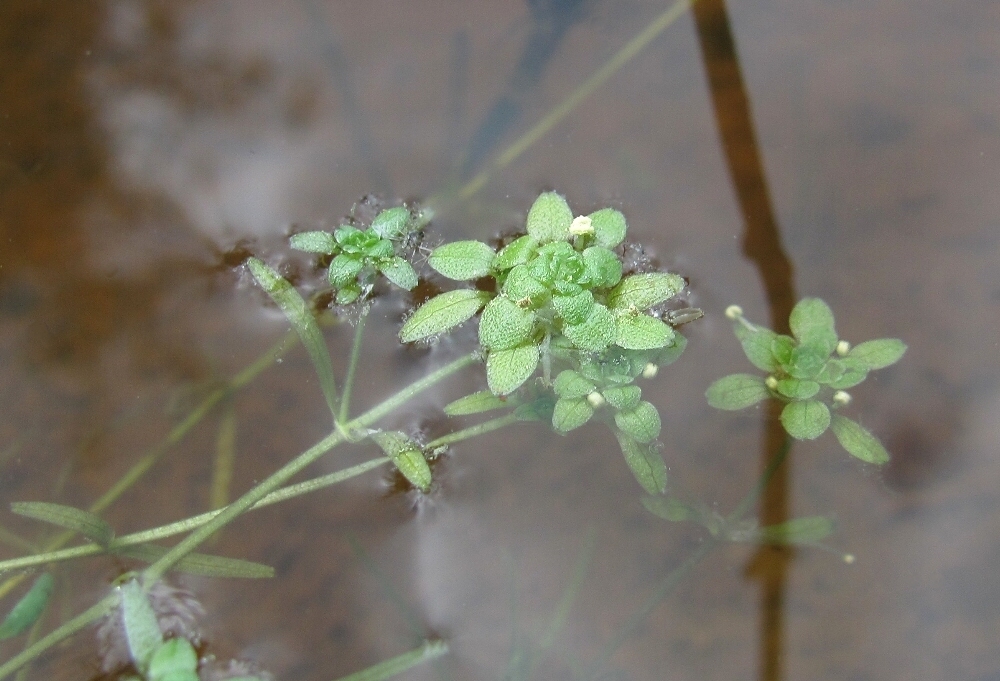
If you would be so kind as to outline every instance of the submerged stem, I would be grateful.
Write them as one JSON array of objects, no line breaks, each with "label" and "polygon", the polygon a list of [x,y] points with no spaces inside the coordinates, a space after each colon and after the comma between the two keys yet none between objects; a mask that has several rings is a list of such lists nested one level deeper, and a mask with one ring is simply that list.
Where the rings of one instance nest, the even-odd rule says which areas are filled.
[{"label": "submerged stem", "polygon": [[451,433],[447,434],[428,443],[424,447],[424,451],[431,451],[436,448],[448,445],[478,436],[521,421],[516,415],[512,413]]},{"label": "submerged stem", "polygon": [[348,422],[351,395],[360,354],[361,344],[366,320],[370,307],[364,307],[356,325],[350,357],[339,407],[338,422],[343,423]]}]

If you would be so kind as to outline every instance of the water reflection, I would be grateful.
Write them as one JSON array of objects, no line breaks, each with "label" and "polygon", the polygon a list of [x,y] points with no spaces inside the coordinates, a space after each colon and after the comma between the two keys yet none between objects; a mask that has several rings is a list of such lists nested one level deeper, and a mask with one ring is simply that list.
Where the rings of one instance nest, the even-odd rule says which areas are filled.
[{"label": "water reflection", "polygon": [[[687,356],[646,389],[664,414],[665,452],[675,484],[724,510],[743,494],[757,470],[762,414],[721,417],[704,406],[700,393],[717,376],[743,366],[720,310],[739,301],[753,318],[787,319],[791,273],[764,258],[780,281],[760,287],[757,265],[743,258],[738,237],[748,217],[782,227],[798,290],[830,299],[844,337],[903,336],[912,348],[905,362],[855,395],[866,425],[883,437],[897,458],[883,475],[860,470],[823,439],[799,453],[787,497],[793,514],[836,512],[839,547],[859,556],[851,568],[826,553],[801,551],[774,614],[786,618],[782,658],[787,678],[996,677],[997,580],[996,427],[997,193],[997,55],[985,2],[925,15],[903,2],[884,0],[859,9],[807,2],[790,9],[730,7],[744,82],[742,107],[733,107],[732,50],[716,56],[719,5],[700,5],[477,195],[435,224],[447,238],[487,238],[515,226],[538,189],[555,186],[584,208],[619,201],[640,239],[664,262],[686,275],[709,316],[690,326]],[[538,3],[427,4],[118,2],[1,4],[0,293],[0,452],[17,443],[2,472],[3,500],[52,499],[87,507],[220,379],[235,374],[284,332],[284,322],[235,267],[247,253],[262,256],[305,285],[320,278],[311,260],[287,252],[286,232],[332,225],[365,193],[427,198],[447,185],[457,159],[480,156],[478,139],[520,72],[526,44],[549,50],[518,83],[516,136],[570,93],[664,8],[637,2],[550,3],[568,10],[543,26]],[[596,532],[595,554],[569,620],[536,670],[536,678],[567,678],[594,658],[667,573],[704,539],[699,529],[669,526],[646,513],[613,441],[591,432],[560,438],[539,427],[463,444],[442,467],[438,506],[418,512],[378,474],[258,513],[226,530],[211,551],[270,563],[280,578],[265,584],[182,578],[205,602],[213,652],[258,659],[282,678],[333,678],[402,652],[420,636],[439,634],[453,642],[452,658],[411,678],[499,678],[510,669],[512,654],[546,630],[588,531]],[[735,548],[714,554],[611,659],[611,674],[629,678],[743,678],[759,661],[757,590],[741,577],[751,551]],[[323,435],[329,420],[306,357],[293,351],[235,398],[238,464],[232,490],[243,490]],[[214,413],[106,515],[121,534],[206,509],[219,419]],[[369,406],[453,350],[396,349],[393,332],[408,303],[398,298],[375,309],[356,404]],[[93,603],[125,562],[94,558],[65,573],[64,606],[74,613]],[[75,679],[98,668],[85,633],[74,652],[58,652],[32,676]],[[425,424],[444,402],[482,386],[470,374],[397,416],[393,428]],[[328,331],[338,372],[351,345],[349,327]],[[333,471],[373,453],[360,447],[330,456],[317,467]],[[4,527],[35,540],[38,526],[5,516]],[[497,126],[482,145],[497,152]]]}]

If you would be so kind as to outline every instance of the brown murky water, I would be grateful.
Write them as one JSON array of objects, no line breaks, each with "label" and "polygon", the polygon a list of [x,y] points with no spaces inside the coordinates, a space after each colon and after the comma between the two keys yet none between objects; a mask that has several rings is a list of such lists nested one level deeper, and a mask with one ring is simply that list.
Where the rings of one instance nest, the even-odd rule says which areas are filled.
[{"label": "brown murky water", "polygon": [[[732,302],[765,323],[796,295],[826,298],[849,341],[896,335],[911,346],[904,360],[855,390],[852,412],[884,440],[895,459],[880,472],[851,461],[830,436],[795,448],[782,493],[769,497],[766,513],[836,514],[835,548],[858,559],[812,549],[783,554],[732,545],[710,555],[612,656],[605,679],[1000,679],[1000,456],[1000,51],[997,4],[989,2],[733,3],[727,8],[702,0],[528,151],[433,225],[444,238],[487,238],[516,226],[539,189],[556,188],[581,212],[611,203],[626,212],[634,236],[653,247],[660,261],[691,279],[692,298],[708,315],[685,329],[691,342],[683,358],[643,389],[663,415],[664,452],[674,484],[725,512],[750,488],[760,465],[766,412],[714,412],[701,396],[711,380],[747,366],[721,312]],[[426,198],[479,169],[568,95],[667,7],[649,1],[477,2],[16,2],[0,7],[0,501],[45,500],[87,507],[214,388],[263,353],[287,328],[238,263],[251,252],[305,281],[312,265],[284,246],[289,231],[333,226],[367,192],[387,199]],[[272,564],[279,574],[267,582],[178,577],[202,599],[210,652],[254,660],[281,679],[333,679],[404,651],[430,635],[448,639],[452,654],[403,678],[502,679],[518,646],[542,636],[589,532],[596,543],[581,594],[534,679],[574,679],[704,536],[650,516],[610,434],[584,428],[565,437],[528,425],[461,444],[436,471],[442,487],[427,504],[393,493],[384,470],[241,518],[205,550]],[[231,492],[238,494],[326,434],[330,419],[304,351],[296,349],[228,401],[235,415],[237,462]],[[222,404],[104,514],[121,534],[207,510]],[[366,407],[463,351],[460,341],[421,351],[397,349],[394,336],[404,303],[385,300],[372,313],[354,404]],[[63,566],[45,629],[94,603],[129,562],[94,557]],[[35,664],[27,678],[92,678],[100,668],[93,633],[88,629]],[[470,370],[387,420],[386,426],[444,432],[439,406],[483,384]],[[367,446],[336,449],[309,472],[335,471],[376,453]],[[337,370],[343,373],[352,332],[342,325],[327,332]],[[4,513],[2,527],[34,542],[45,538],[38,524]],[[483,123],[501,96],[519,113],[483,133]],[[19,650],[20,638],[0,646],[4,660]],[[3,558],[24,553],[5,541]]]}]

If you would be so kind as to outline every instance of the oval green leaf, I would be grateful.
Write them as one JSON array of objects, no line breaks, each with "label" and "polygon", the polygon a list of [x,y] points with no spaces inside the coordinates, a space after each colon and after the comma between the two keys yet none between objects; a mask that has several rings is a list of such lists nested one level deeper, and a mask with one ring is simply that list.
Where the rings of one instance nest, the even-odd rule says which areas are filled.
[{"label": "oval green leaf", "polygon": [[442,293],[429,300],[423,305],[408,319],[399,332],[399,337],[402,342],[412,342],[445,332],[461,324],[471,318],[491,297],[489,293],[470,289],[461,289]]},{"label": "oval green leaf", "polygon": [[148,675],[148,681],[198,681],[197,667],[198,663],[197,655],[192,645],[185,637],[175,637],[164,642],[154,653],[150,661]]},{"label": "oval green leaf", "polygon": [[147,671],[152,656],[163,643],[163,637],[154,611],[143,588],[133,579],[120,586],[122,615],[122,619],[130,655],[137,668],[143,673]]},{"label": "oval green leaf", "polygon": [[11,511],[16,514],[49,523],[78,533],[105,548],[109,545],[114,536],[114,531],[108,523],[93,513],[72,507],[48,502],[12,502]]},{"label": "oval green leaf", "polygon": [[716,408],[726,410],[741,410],[768,398],[772,395],[766,386],[764,379],[759,376],[748,374],[732,374],[719,379],[710,386],[706,392],[706,397],[709,404]]},{"label": "oval green leaf", "polygon": [[396,240],[403,236],[410,231],[411,216],[409,210],[404,207],[394,207],[380,212],[372,222],[371,229],[374,233],[384,239]]},{"label": "oval green leaf", "polygon": [[636,441],[640,443],[649,443],[657,438],[661,429],[661,421],[656,407],[647,401],[642,401],[631,410],[619,411],[615,414],[615,422],[618,427]]},{"label": "oval green leaf", "polygon": [[626,411],[634,409],[639,403],[641,399],[641,388],[634,385],[626,385],[604,388],[601,393],[605,400],[614,408],[621,411]]},{"label": "oval green leaf", "polygon": [[542,243],[556,241],[567,241],[570,236],[569,228],[573,219],[572,211],[563,197],[554,192],[545,192],[538,197],[529,211],[526,222],[527,233]]},{"label": "oval green leaf", "polygon": [[616,430],[615,434],[626,461],[638,482],[648,494],[655,495],[662,494],[666,488],[667,480],[667,469],[658,449],[648,444],[641,444],[624,432]]},{"label": "oval green leaf", "polygon": [[678,275],[670,273],[646,273],[632,275],[624,278],[610,291],[608,299],[609,307],[615,310],[625,311],[632,310],[644,311],[657,304],[674,297],[683,289],[685,284],[683,278]]},{"label": "oval green leaf", "polygon": [[813,347],[817,353],[825,358],[833,351],[838,341],[834,323],[834,316],[828,305],[822,300],[818,298],[804,298],[795,305],[790,315],[789,324],[793,334],[801,344]]},{"label": "oval green leaf", "polygon": [[791,399],[805,400],[814,396],[819,392],[820,384],[816,381],[791,378],[787,378],[778,381],[776,388],[777,392]]},{"label": "oval green leaf", "polygon": [[365,264],[358,257],[345,254],[338,254],[331,262],[328,271],[328,282],[335,288],[341,288],[353,283]]},{"label": "oval green leaf", "polygon": [[778,363],[773,353],[774,342],[779,336],[768,328],[753,325],[749,329],[738,319],[734,324],[734,331],[741,344],[744,352],[750,362],[759,369],[771,373],[777,370]]},{"label": "oval green leaf", "polygon": [[479,330],[479,339],[481,345],[491,350],[503,350],[522,344],[531,337],[535,320],[535,314],[529,310],[523,309],[505,295],[499,295],[487,304],[480,319]]},{"label": "oval green leaf", "polygon": [[599,246],[594,246],[584,250],[582,254],[585,267],[587,281],[592,288],[610,288],[618,284],[622,277],[622,264],[620,258],[614,253],[606,248]]},{"label": "oval green leaf", "polygon": [[592,311],[594,303],[593,295],[590,291],[584,290],[575,295],[565,296],[557,295],[552,297],[552,303],[557,312],[567,323],[574,324],[579,324],[586,320]]},{"label": "oval green leaf", "polygon": [[330,255],[334,253],[338,250],[338,245],[331,233],[322,231],[312,231],[296,234],[291,236],[289,241],[292,248],[303,251]]},{"label": "oval green leaf", "polygon": [[824,516],[810,516],[793,519],[782,523],[758,528],[753,539],[760,543],[779,545],[814,545],[831,535],[834,530],[835,524],[831,518]]},{"label": "oval green leaf", "polygon": [[498,397],[488,390],[483,390],[460,398],[444,406],[444,413],[449,416],[458,416],[475,414],[512,406],[510,401]]},{"label": "oval green leaf", "polygon": [[30,588],[25,594],[14,606],[0,625],[0,640],[6,639],[19,635],[29,628],[43,613],[50,599],[54,582],[51,573],[45,572],[38,577]]},{"label": "oval green leaf", "polygon": [[500,250],[493,262],[494,269],[498,271],[502,271],[527,262],[536,254],[539,244],[538,240],[530,235],[525,235],[516,239]]},{"label": "oval green leaf", "polygon": [[616,317],[616,333],[615,344],[625,349],[640,350],[656,349],[664,347],[670,344],[674,336],[674,330],[659,319],[643,314],[623,314]]},{"label": "oval green leaf", "polygon": [[497,395],[505,395],[511,393],[523,384],[534,372],[539,360],[539,350],[536,345],[530,344],[502,350],[490,351],[486,363],[487,380],[490,390]]},{"label": "oval green leaf", "polygon": [[435,249],[428,258],[428,264],[435,270],[447,278],[460,281],[480,278],[489,274],[496,255],[492,248],[483,242],[472,240],[447,243]]},{"label": "oval green leaf", "polygon": [[881,369],[892,365],[899,361],[908,348],[900,339],[878,339],[861,343],[854,347],[848,352],[847,357],[864,366],[869,370]]},{"label": "oval green leaf", "polygon": [[613,248],[621,243],[625,238],[627,227],[624,215],[618,210],[610,208],[603,208],[589,215],[594,232],[595,242],[606,248]]},{"label": "oval green leaf", "polygon": [[400,288],[408,291],[413,289],[418,284],[418,277],[415,271],[408,261],[403,258],[396,256],[392,256],[386,263],[379,265],[378,269],[388,280]]},{"label": "oval green leaf", "polygon": [[787,433],[795,439],[806,440],[815,439],[824,433],[831,424],[831,415],[827,406],[821,402],[814,400],[791,402],[784,407],[781,414],[781,422]]},{"label": "oval green leaf", "polygon": [[587,423],[593,415],[594,411],[588,402],[586,398],[563,398],[556,401],[552,418],[552,426],[558,433],[565,433],[575,429]]},{"label": "oval green leaf", "polygon": [[613,314],[603,305],[595,303],[588,318],[582,324],[563,324],[563,334],[579,349],[597,352],[604,350],[616,339],[616,322]]},{"label": "oval green leaf", "polygon": [[848,418],[835,414],[831,423],[831,427],[837,439],[847,452],[864,462],[880,465],[887,463],[890,458],[888,452],[875,436],[859,424]]},{"label": "oval green leaf", "polygon": [[566,369],[560,372],[554,381],[553,388],[556,395],[562,398],[569,398],[569,399],[585,397],[596,389],[596,385],[591,381],[575,371]]}]

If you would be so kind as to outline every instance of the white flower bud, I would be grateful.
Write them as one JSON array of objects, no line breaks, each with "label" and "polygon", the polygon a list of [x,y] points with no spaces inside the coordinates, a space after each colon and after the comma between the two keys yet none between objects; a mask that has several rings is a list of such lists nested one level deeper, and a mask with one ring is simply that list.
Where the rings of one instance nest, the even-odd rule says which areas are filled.
[{"label": "white flower bud", "polygon": [[839,406],[845,406],[850,403],[851,399],[850,394],[842,390],[839,390],[834,394],[833,399],[834,403]]},{"label": "white flower bud", "polygon": [[765,383],[766,387],[773,391],[777,389],[778,385],[778,380],[775,376],[771,375],[766,378]]},{"label": "white flower bud", "polygon": [[658,366],[650,361],[643,369],[641,374],[643,378],[650,379],[654,378],[658,372]]},{"label": "white flower bud", "polygon": [[569,228],[570,233],[577,236],[594,233],[594,230],[591,218],[587,216],[576,216],[573,220]]},{"label": "white flower bud", "polygon": [[840,356],[846,356],[850,350],[851,346],[849,342],[842,340],[837,343],[836,349],[836,353]]},{"label": "white flower bud", "polygon": [[605,399],[599,392],[595,390],[588,394],[586,399],[592,408],[597,409],[605,404]]},{"label": "white flower bud", "polygon": [[743,311],[741,307],[737,305],[731,305],[725,309],[725,316],[731,320],[735,320],[743,316]]}]

